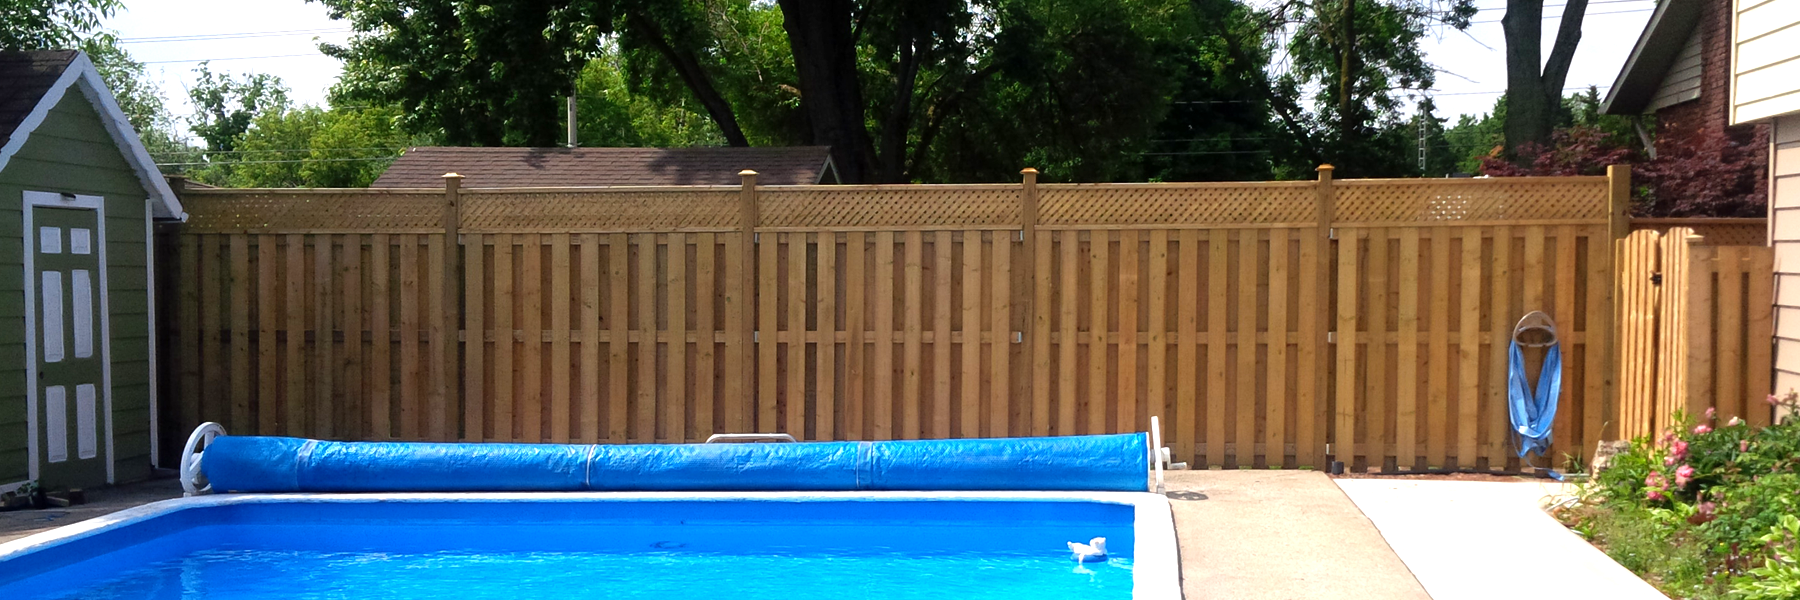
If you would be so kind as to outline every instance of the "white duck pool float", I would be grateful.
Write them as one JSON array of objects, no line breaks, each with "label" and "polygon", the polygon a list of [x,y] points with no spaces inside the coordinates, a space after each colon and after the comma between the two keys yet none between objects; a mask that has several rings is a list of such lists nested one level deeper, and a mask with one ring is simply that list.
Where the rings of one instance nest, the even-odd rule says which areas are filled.
[{"label": "white duck pool float", "polygon": [[1102,562],[1107,560],[1104,537],[1091,538],[1088,543],[1068,542],[1067,545],[1072,554],[1073,560],[1084,563],[1089,562]]}]

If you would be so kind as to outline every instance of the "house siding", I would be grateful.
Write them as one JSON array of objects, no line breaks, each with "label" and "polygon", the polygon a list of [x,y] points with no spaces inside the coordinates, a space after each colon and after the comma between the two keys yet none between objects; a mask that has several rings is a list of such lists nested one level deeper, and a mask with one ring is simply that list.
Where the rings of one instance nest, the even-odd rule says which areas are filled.
[{"label": "house siding", "polygon": [[1731,123],[1737,124],[1800,111],[1800,3],[1792,0],[1736,0],[1733,20],[1733,69]]},{"label": "house siding", "polygon": [[112,424],[115,482],[125,482],[149,477],[150,469],[148,283],[146,279],[145,203],[149,193],[118,149],[92,104],[77,85],[69,90],[0,173],[0,484],[27,478],[26,361],[24,327],[23,192],[27,190],[97,195],[105,198],[107,259],[106,278],[110,327]]},{"label": "house siding", "polygon": [[1784,116],[1774,120],[1772,135],[1770,219],[1771,236],[1775,251],[1775,303],[1776,369],[1774,390],[1779,394],[1800,390],[1800,114]]},{"label": "house siding", "polygon": [[1697,30],[1690,34],[1682,49],[1646,108],[1653,111],[1684,102],[1698,99],[1701,91],[1702,75],[1702,58],[1700,34]]}]

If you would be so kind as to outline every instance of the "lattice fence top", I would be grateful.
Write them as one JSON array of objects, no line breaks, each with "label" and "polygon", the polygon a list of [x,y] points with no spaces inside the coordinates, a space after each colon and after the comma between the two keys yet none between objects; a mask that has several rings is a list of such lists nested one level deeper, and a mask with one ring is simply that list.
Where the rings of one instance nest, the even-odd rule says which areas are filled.
[{"label": "lattice fence top", "polygon": [[1472,221],[1607,220],[1609,183],[1605,177],[1567,177],[1560,178],[1434,179],[1412,180],[1346,180],[1334,184],[1336,221],[1348,223],[1410,223],[1440,221]]},{"label": "lattice fence top", "polygon": [[564,190],[471,190],[462,196],[461,229],[470,232],[607,232],[630,231],[722,230],[736,228],[740,225],[739,189],[734,187],[702,187],[683,190],[667,188]]},{"label": "lattice fence top", "polygon": [[1768,243],[1767,220],[1759,218],[1650,218],[1646,219],[1632,219],[1630,228],[1634,231],[1653,230],[1667,234],[1672,228],[1686,228],[1704,238],[1703,244],[1711,246],[1762,246]]},{"label": "lattice fence top", "polygon": [[1016,185],[887,185],[883,186],[771,186],[758,189],[760,226],[781,228],[916,228],[921,227],[976,228],[1018,227],[1021,222],[1021,187]]},{"label": "lattice fence top", "polygon": [[301,232],[315,230],[382,231],[442,231],[444,198],[442,190],[408,190],[320,189],[315,190],[195,190],[186,192],[181,199],[189,216],[185,229],[190,232],[222,232],[252,230]]},{"label": "lattice fence top", "polygon": [[1049,226],[1108,225],[1178,225],[1315,224],[1317,217],[1317,192],[1314,182],[1270,182],[1264,183],[1188,184],[1049,184],[1039,186],[1039,224]]}]

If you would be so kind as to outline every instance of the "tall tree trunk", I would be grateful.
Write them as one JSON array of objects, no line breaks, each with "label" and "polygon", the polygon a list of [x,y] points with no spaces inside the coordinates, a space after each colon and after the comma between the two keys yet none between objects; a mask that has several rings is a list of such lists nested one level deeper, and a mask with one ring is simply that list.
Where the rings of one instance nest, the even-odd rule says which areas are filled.
[{"label": "tall tree trunk", "polygon": [[1502,20],[1506,46],[1508,83],[1506,96],[1507,114],[1504,124],[1505,148],[1510,159],[1524,160],[1520,152],[1530,146],[1547,147],[1550,141],[1569,67],[1581,36],[1581,28],[1588,0],[1567,0],[1556,37],[1547,61],[1543,60],[1541,43],[1544,0],[1508,0],[1506,13]]},{"label": "tall tree trunk", "polygon": [[869,183],[876,176],[874,150],[864,117],[864,106],[856,64],[855,46],[851,28],[852,8],[850,0],[777,0],[782,11],[801,91],[801,105],[809,123],[812,143],[828,145],[837,170],[844,183]]},{"label": "tall tree trunk", "polygon": [[711,77],[689,50],[679,50],[673,47],[661,28],[652,19],[638,11],[628,11],[628,24],[639,30],[655,50],[665,58],[681,78],[685,85],[705,109],[712,120],[717,124],[729,145],[746,148],[749,144],[736,119],[733,109],[713,84]]},{"label": "tall tree trunk", "polygon": [[1340,137],[1347,138],[1360,127],[1361,123],[1356,110],[1359,106],[1354,97],[1354,84],[1356,77],[1358,58],[1356,46],[1355,13],[1355,0],[1342,0],[1339,57],[1339,105]]}]

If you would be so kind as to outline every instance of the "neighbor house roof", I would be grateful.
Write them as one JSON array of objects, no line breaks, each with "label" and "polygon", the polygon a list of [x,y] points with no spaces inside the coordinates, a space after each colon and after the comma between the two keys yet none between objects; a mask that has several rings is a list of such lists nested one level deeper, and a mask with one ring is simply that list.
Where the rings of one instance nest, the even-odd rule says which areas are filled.
[{"label": "neighbor house roof", "polygon": [[91,61],[82,52],[71,50],[54,51],[0,52],[0,141],[0,170],[4,169],[33,133],[71,88],[79,90],[94,108],[125,160],[131,164],[153,205],[156,218],[184,219],[184,211]]},{"label": "neighbor house roof", "polygon": [[1659,2],[1600,108],[1604,114],[1625,115],[1643,114],[1698,22],[1703,0],[1664,0]]},{"label": "neighbor house roof", "polygon": [[734,185],[741,182],[739,172],[747,169],[757,171],[759,185],[784,185],[838,183],[830,160],[828,147],[604,148],[504,148],[416,147],[402,154],[371,186],[379,188],[414,188],[443,186],[442,175],[453,172],[465,176],[465,186],[489,188],[496,187],[644,186],[687,185]]}]

